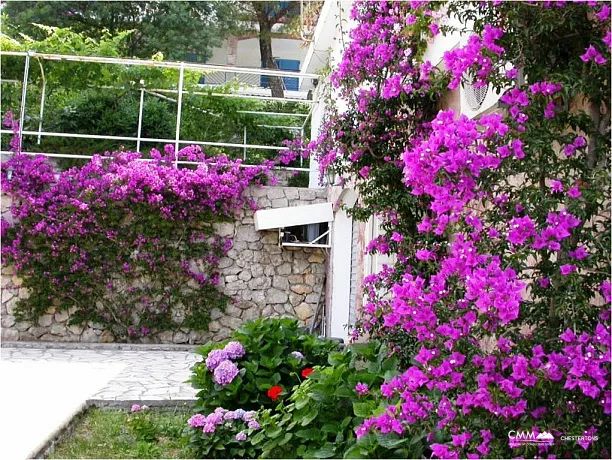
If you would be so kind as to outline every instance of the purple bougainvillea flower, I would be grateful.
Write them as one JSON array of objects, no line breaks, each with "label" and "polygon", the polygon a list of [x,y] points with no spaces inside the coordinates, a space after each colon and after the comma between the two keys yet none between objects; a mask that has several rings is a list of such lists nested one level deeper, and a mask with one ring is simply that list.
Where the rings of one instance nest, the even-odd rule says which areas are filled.
[{"label": "purple bougainvillea flower", "polygon": [[578,186],[573,186],[568,190],[567,195],[573,198],[577,198],[581,196],[581,193]]},{"label": "purple bougainvillea flower", "polygon": [[571,329],[567,328],[565,332],[560,335],[560,338],[564,341],[570,343],[574,342],[576,339],[576,337],[574,333]]},{"label": "purple bougainvillea flower", "polygon": [[583,62],[587,63],[593,60],[596,64],[601,65],[605,64],[607,61],[592,44],[586,49],[584,54],[579,57]]},{"label": "purple bougainvillea flower", "polygon": [[369,389],[368,385],[364,383],[360,382],[356,384],[355,389],[355,390],[359,396],[362,396],[368,393]]},{"label": "purple bougainvillea flower", "polygon": [[576,266],[572,264],[563,264],[565,265],[561,265],[560,270],[561,274],[565,276],[575,272],[576,270]]},{"label": "purple bougainvillea flower", "polygon": [[450,448],[450,447],[444,444],[435,443],[430,446],[430,448],[432,451],[432,456],[437,458],[444,459],[455,459],[459,458],[458,453]]},{"label": "purple bougainvillea flower", "polygon": [[469,441],[472,437],[472,434],[468,432],[464,432],[463,434],[457,435],[452,435],[451,437],[453,446],[460,447],[465,447]]},{"label": "purple bougainvillea flower", "polygon": [[551,183],[551,188],[553,192],[563,192],[563,185],[561,181],[556,180],[552,180]]},{"label": "purple bougainvillea flower", "polygon": [[577,442],[584,450],[588,450],[589,446],[594,442],[595,442],[594,437],[597,433],[597,429],[596,428],[592,426],[592,427],[585,431],[584,432]]}]

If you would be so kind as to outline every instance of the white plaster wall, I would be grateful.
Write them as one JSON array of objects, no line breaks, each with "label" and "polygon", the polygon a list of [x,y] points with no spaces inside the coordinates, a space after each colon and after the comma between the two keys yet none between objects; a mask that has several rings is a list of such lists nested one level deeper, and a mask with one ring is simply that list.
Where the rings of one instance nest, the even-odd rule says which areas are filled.
[{"label": "white plaster wall", "polygon": [[[321,101],[320,101],[313,105],[311,119],[311,139],[317,139],[320,128],[326,109],[326,105]],[[322,186],[319,183],[319,163],[315,157],[310,157],[309,186],[311,188],[318,188]]]},{"label": "white plaster wall", "polygon": [[340,210],[336,213],[333,225],[332,237],[331,272],[332,289],[331,296],[331,304],[329,308],[330,326],[330,336],[347,339],[350,331],[346,327],[350,321],[350,317],[351,271],[352,229],[352,218],[349,217],[344,210]]},{"label": "white plaster wall", "polygon": [[[385,264],[391,266],[395,264],[397,256],[393,255],[378,254],[365,254],[364,259],[364,276],[380,272]],[[366,233],[365,244],[366,245],[382,233],[380,226],[380,221],[375,215],[368,220],[366,224]]]},{"label": "white plaster wall", "polygon": [[215,48],[212,50],[212,54],[211,58],[207,62],[207,64],[222,65],[228,65],[228,45],[226,40],[222,47]]},{"label": "white plaster wall", "polygon": [[[259,41],[257,37],[252,38],[238,39],[237,44],[235,62],[229,57],[231,53],[229,40],[226,41],[223,47],[213,49],[213,55],[207,63],[221,65],[233,65],[241,67],[261,67],[261,60],[259,46]],[[307,47],[303,46],[303,42],[298,39],[273,38],[272,43],[273,57],[281,59],[291,59],[303,62],[305,56],[307,52]]]},{"label": "white plaster wall", "polygon": [[[423,59],[428,60],[434,65],[442,69],[445,68],[443,59],[444,53],[458,47],[465,46],[471,33],[472,24],[471,22],[466,25],[466,32],[462,33],[456,32],[447,35],[439,34],[431,41],[424,55]],[[493,91],[490,86],[482,105],[478,109],[472,110],[467,101],[463,88],[461,86],[457,89],[460,91],[460,113],[464,114],[471,119],[496,109],[498,101],[501,95]],[[444,24],[449,25],[458,29],[463,29],[464,27],[454,16],[444,18]]]},{"label": "white plaster wall", "polygon": [[[353,0],[325,0],[314,35],[314,39],[308,48],[304,64],[304,71],[308,73],[315,73],[329,64],[333,70],[341,61],[345,47],[349,40],[349,33],[355,23],[349,18]],[[311,123],[311,139],[317,139],[327,108],[323,96],[324,91],[323,86],[329,85],[328,79],[319,82],[315,91],[314,99],[319,101],[313,108]],[[316,158],[310,158],[309,188],[320,187],[319,166]],[[346,110],[346,102],[335,95],[331,97],[340,112]],[[302,88],[306,88],[306,81]]]}]

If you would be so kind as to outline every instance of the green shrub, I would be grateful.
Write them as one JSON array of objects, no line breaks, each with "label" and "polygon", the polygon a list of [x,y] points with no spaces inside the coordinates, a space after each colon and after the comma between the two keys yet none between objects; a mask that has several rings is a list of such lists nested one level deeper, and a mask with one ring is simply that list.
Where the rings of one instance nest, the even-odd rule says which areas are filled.
[{"label": "green shrub", "polygon": [[288,186],[293,187],[309,187],[309,175],[306,171],[301,171],[296,174],[289,177],[288,182]]},{"label": "green shrub", "polygon": [[[341,352],[332,352],[328,358],[329,366],[316,368],[314,372],[295,389],[282,408],[276,413],[269,410],[263,411],[259,416],[263,430],[252,437],[251,444],[262,447],[262,458],[413,458],[422,454],[423,448],[420,439],[411,440],[407,439],[383,445],[372,443],[366,436],[356,443],[355,430],[367,416],[377,411],[380,406],[380,391],[372,390],[398,374],[396,356],[389,356],[387,347],[379,342],[350,345]],[[413,441],[412,445],[408,446],[408,441]]]},{"label": "green shrub", "polygon": [[[337,343],[311,335],[299,327],[298,322],[292,319],[260,319],[245,324],[232,335],[232,347],[237,341],[244,349],[244,355],[227,359],[223,352],[228,342],[218,343],[208,343],[196,351],[205,359],[195,365],[190,382],[198,390],[196,410],[203,413],[209,412],[218,407],[223,407],[230,410],[241,408],[245,410],[276,407],[293,387],[305,380],[301,372],[314,366],[326,364],[329,352],[337,349]],[[220,368],[217,366],[221,361],[229,361]],[[218,378],[215,381],[215,371]]]},{"label": "green shrub", "polygon": [[137,441],[147,443],[151,443],[156,441],[158,436],[158,429],[152,418],[147,406],[132,405],[131,413],[127,420],[127,425]]}]

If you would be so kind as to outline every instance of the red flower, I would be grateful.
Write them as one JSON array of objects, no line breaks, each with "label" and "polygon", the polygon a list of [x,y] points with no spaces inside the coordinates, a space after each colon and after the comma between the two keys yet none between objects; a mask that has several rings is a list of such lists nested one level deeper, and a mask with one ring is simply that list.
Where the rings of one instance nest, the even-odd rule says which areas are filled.
[{"label": "red flower", "polygon": [[275,385],[268,390],[267,394],[271,399],[275,401],[277,400],[279,396],[283,391],[282,387]]},{"label": "red flower", "polygon": [[305,368],[302,372],[301,374],[303,378],[307,378],[313,371],[314,373],[314,369],[310,368]]}]

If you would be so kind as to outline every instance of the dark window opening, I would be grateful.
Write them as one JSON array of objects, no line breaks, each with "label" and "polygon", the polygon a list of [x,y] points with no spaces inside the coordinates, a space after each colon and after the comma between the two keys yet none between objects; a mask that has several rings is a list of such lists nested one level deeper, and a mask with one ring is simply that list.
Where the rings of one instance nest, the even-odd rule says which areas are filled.
[{"label": "dark window opening", "polygon": [[308,244],[316,240],[315,244],[327,245],[329,240],[329,235],[326,235],[317,240],[322,235],[329,230],[329,223],[327,222],[313,224],[296,226],[282,229],[283,234],[282,239],[282,243]]}]

